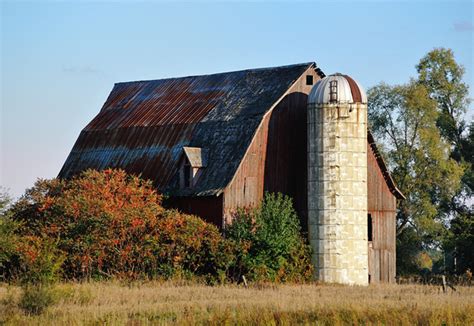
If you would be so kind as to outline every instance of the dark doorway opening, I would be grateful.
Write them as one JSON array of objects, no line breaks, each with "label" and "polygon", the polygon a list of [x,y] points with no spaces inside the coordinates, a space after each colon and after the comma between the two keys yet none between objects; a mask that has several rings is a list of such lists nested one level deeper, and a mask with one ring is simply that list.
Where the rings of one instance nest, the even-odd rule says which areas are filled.
[{"label": "dark doorway opening", "polygon": [[368,241],[372,241],[373,239],[373,231],[372,218],[371,214],[368,214],[367,227],[368,225]]}]

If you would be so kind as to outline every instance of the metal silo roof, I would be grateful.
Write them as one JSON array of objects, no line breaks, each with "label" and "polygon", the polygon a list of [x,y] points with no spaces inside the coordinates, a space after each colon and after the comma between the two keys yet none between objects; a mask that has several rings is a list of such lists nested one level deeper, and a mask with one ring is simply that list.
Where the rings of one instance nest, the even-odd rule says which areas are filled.
[{"label": "metal silo roof", "polygon": [[[367,103],[367,97],[365,92],[358,82],[349,76],[337,73],[336,74],[330,75],[318,81],[313,88],[309,95],[308,102],[310,104],[347,103]],[[331,82],[336,82],[336,87],[337,101],[331,101],[330,90]]]}]

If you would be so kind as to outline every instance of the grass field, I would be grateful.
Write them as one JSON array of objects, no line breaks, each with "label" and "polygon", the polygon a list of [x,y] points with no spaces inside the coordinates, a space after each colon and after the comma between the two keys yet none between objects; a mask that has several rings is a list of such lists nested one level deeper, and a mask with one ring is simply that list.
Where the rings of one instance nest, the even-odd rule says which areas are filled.
[{"label": "grass field", "polygon": [[18,287],[0,285],[0,324],[45,325],[145,325],[166,324],[189,325],[195,324],[230,325],[238,324],[251,325],[262,324],[271,325],[316,324],[326,325],[357,324],[417,325],[474,325],[474,288],[459,287],[456,292],[443,293],[436,287],[413,285],[391,285],[363,287],[353,287],[322,285],[252,285],[247,288],[235,285],[219,286],[190,285],[175,283],[159,283],[155,282],[143,283],[121,284],[117,282],[63,283],[56,287],[57,302],[38,317],[26,315],[17,305],[21,291]]}]

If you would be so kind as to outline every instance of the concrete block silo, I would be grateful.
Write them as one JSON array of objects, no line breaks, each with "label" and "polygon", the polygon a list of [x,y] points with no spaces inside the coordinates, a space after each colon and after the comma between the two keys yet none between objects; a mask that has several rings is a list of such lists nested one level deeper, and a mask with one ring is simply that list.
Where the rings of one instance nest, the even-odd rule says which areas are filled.
[{"label": "concrete block silo", "polygon": [[313,259],[316,269],[316,277],[323,282],[363,285],[368,285],[367,201],[367,97],[361,86],[348,75],[334,74],[321,79],[313,88],[308,99],[308,227],[310,242],[313,249]]}]

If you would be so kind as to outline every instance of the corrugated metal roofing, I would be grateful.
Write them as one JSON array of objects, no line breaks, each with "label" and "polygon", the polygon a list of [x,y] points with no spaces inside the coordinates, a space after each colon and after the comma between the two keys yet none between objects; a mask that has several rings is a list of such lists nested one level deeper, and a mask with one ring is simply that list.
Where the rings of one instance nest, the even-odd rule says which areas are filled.
[{"label": "corrugated metal roofing", "polygon": [[[122,168],[131,173],[141,174],[146,178],[152,179],[159,190],[172,195],[215,195],[221,192],[231,180],[252,139],[263,116],[271,107],[309,67],[317,68],[313,62],[272,68],[256,69],[200,76],[120,83],[116,84],[99,113],[82,131],[63,167],[59,174],[60,178],[68,178],[86,169]],[[183,152],[183,147],[196,147],[205,148],[208,152],[208,163],[195,187],[185,190],[178,190],[178,162]]]}]

